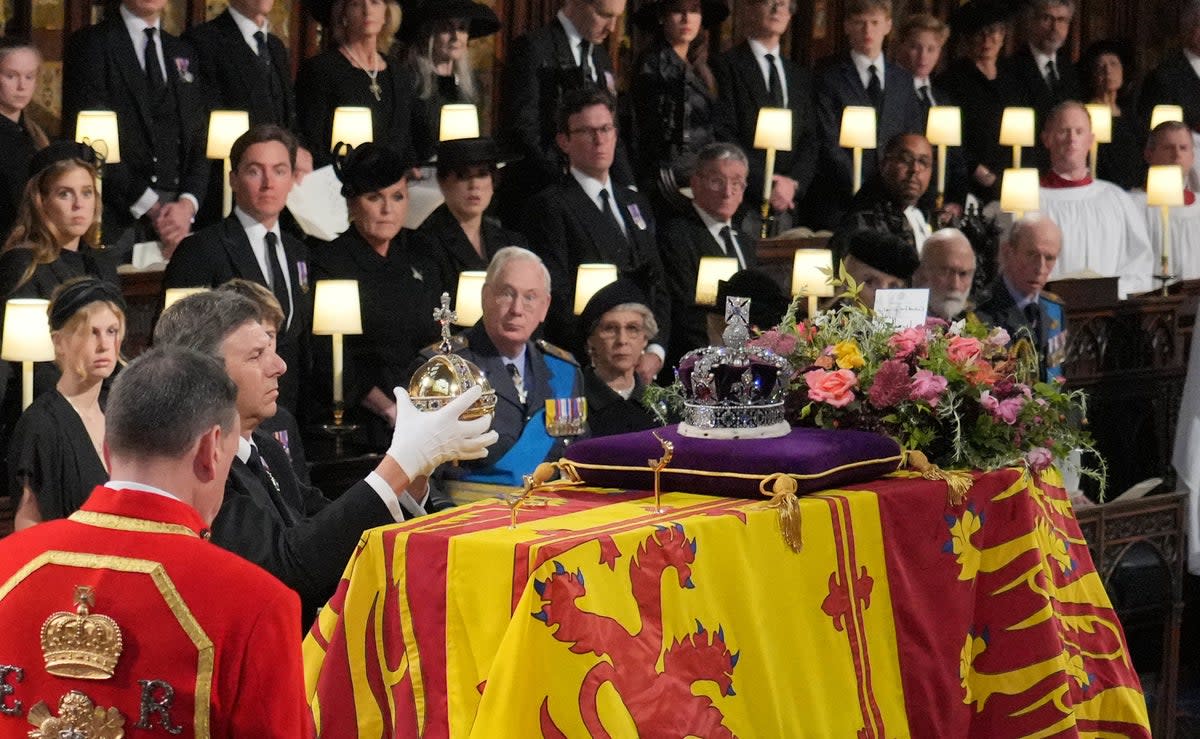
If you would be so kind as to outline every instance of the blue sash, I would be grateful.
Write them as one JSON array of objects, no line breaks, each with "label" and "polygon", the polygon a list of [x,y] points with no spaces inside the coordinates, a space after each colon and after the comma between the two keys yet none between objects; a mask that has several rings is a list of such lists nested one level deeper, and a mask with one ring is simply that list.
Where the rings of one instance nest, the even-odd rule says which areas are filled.
[{"label": "blue sash", "polygon": [[1039,304],[1048,320],[1045,329],[1046,344],[1044,348],[1043,365],[1043,375],[1047,382],[1063,375],[1062,369],[1066,356],[1067,333],[1065,325],[1065,312],[1062,304],[1056,301],[1048,299],[1043,296],[1039,300]]},{"label": "blue sash", "polygon": [[[525,424],[520,436],[514,444],[503,456],[490,466],[468,471],[462,479],[474,482],[516,486],[523,485],[522,476],[533,472],[537,465],[546,460],[557,439],[547,433],[545,421],[545,409],[544,405],[534,412]],[[549,382],[553,397],[560,398],[570,397],[574,389],[575,365],[551,355],[544,355],[544,360],[550,372]]]}]

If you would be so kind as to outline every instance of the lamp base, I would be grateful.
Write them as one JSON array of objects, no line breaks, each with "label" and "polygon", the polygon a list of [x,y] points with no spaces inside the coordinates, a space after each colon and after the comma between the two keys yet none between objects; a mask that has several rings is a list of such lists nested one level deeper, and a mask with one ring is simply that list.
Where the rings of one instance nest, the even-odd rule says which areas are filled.
[{"label": "lamp base", "polygon": [[344,456],[344,439],[349,435],[359,430],[360,426],[356,424],[343,424],[344,408],[340,402],[335,405],[333,413],[334,418],[332,424],[322,424],[317,427],[322,433],[334,439],[334,458],[340,458]]},{"label": "lamp base", "polygon": [[1168,287],[1168,283],[1173,280],[1176,279],[1177,275],[1165,274],[1154,274],[1153,279],[1161,283],[1161,293],[1162,297],[1168,297],[1169,293]]}]

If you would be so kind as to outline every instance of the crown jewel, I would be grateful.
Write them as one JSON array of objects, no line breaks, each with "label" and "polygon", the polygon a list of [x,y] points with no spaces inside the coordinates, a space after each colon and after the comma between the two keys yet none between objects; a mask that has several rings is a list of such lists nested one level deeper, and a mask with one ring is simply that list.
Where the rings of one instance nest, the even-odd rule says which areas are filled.
[{"label": "crown jewel", "polygon": [[437,410],[468,389],[477,385],[482,386],[483,394],[460,418],[468,421],[493,413],[496,403],[496,394],[483,372],[474,364],[454,353],[450,333],[450,324],[458,317],[449,306],[449,294],[444,292],[441,297],[441,307],[434,311],[433,317],[441,326],[442,340],[435,355],[416,371],[410,381],[409,392],[413,405],[423,411]]},{"label": "crown jewel", "polygon": [[52,614],[44,623],[41,630],[41,645],[47,672],[56,676],[98,680],[111,678],[123,648],[122,630],[113,619],[105,615],[89,613],[95,603],[94,590],[88,586],[76,586],[74,597],[77,613],[62,611]]},{"label": "crown jewel", "polygon": [[749,338],[748,322],[750,298],[728,297],[726,305],[726,328],[723,334],[724,346],[699,349],[685,354],[676,372],[684,392],[684,420],[679,427],[679,433],[684,436],[707,438],[770,438],[786,435],[791,428],[784,419],[784,397],[790,374],[790,363],[767,348],[747,346]]}]

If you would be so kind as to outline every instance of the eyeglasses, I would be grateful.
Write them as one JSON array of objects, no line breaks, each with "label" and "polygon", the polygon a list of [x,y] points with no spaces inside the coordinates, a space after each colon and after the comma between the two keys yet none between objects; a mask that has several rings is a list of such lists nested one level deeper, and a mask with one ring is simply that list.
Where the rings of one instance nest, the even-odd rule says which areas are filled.
[{"label": "eyeglasses", "polygon": [[933,164],[932,158],[923,156],[919,157],[915,156],[906,152],[903,152],[889,157],[890,160],[898,163],[906,168],[914,168],[922,170],[927,170],[932,168]]},{"label": "eyeglasses", "polygon": [[743,192],[748,186],[746,179],[740,179],[728,180],[722,177],[716,176],[702,178],[702,182],[705,188],[713,192],[723,193],[730,188],[737,192]]},{"label": "eyeglasses", "polygon": [[628,335],[631,339],[639,339],[645,335],[645,328],[643,324],[639,322],[634,322],[623,324],[613,322],[611,323],[603,323],[596,327],[596,331],[599,336],[607,340],[611,340],[616,338],[623,332]]},{"label": "eyeglasses", "polygon": [[589,136],[597,140],[604,140],[609,138],[616,133],[617,127],[612,124],[608,124],[598,127],[581,127],[570,129],[567,132],[569,136]]},{"label": "eyeglasses", "polygon": [[519,299],[522,310],[532,310],[540,306],[544,294],[538,291],[529,291],[519,295],[516,290],[510,287],[506,287],[493,291],[492,298],[500,309],[507,310]]}]

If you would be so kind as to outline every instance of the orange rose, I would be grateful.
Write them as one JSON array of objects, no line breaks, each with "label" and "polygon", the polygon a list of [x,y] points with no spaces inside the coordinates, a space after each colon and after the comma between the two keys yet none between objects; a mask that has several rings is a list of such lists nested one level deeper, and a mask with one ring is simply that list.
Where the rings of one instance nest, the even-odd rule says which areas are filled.
[{"label": "orange rose", "polygon": [[948,358],[957,365],[964,365],[978,358],[982,351],[982,343],[977,339],[970,337],[956,336],[950,339],[947,350]]}]

